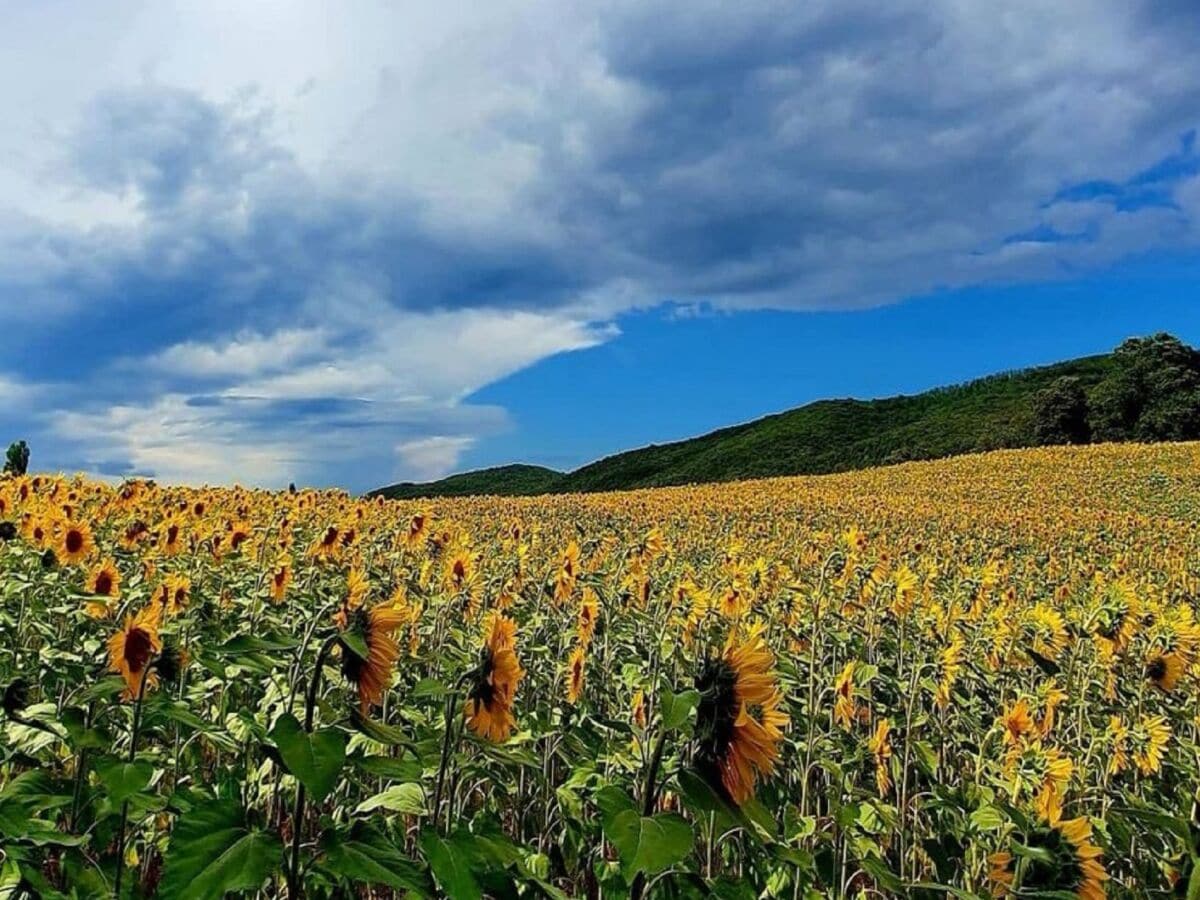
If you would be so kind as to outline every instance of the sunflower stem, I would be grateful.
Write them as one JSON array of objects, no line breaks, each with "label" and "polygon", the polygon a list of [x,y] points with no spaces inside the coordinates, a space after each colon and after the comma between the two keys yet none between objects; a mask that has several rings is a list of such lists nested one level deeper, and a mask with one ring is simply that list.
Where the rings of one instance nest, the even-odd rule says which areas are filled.
[{"label": "sunflower stem", "polygon": [[[432,810],[433,820],[436,828],[439,817],[439,811],[451,752],[454,710],[457,706],[458,692],[466,681],[471,677],[471,673],[467,673],[460,678],[447,696],[444,736]],[[457,744],[456,740],[452,743]]]},{"label": "sunflower stem", "polygon": [[[290,862],[287,874],[289,900],[296,900],[300,897],[299,858],[305,800],[305,787],[297,778],[296,795],[292,818],[292,838],[290,852]],[[317,697],[319,693],[322,671],[329,654],[340,638],[335,633],[325,641],[319,651],[306,695],[304,729],[306,733],[311,733]]]},{"label": "sunflower stem", "polygon": [[[148,676],[159,660],[155,657],[147,663],[142,671],[135,703],[128,760],[131,764],[135,759],[142,718],[143,699]],[[123,875],[129,805],[129,799],[123,801],[118,833],[117,859],[114,883],[114,897],[120,898]]]}]

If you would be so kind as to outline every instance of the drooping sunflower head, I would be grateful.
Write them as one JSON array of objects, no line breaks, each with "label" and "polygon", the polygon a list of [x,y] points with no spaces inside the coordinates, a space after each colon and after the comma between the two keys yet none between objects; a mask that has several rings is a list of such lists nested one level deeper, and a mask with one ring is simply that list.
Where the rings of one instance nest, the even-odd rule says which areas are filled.
[{"label": "drooping sunflower head", "polygon": [[697,711],[696,741],[698,766],[712,786],[739,805],[753,796],[758,779],[774,772],[788,718],[782,710],[782,697],[773,668],[774,657],[762,638],[761,629],[754,627],[740,637],[737,630],[732,631],[722,653],[706,660],[696,679],[696,687],[702,696]]},{"label": "drooping sunflower head", "polygon": [[127,616],[123,627],[110,637],[108,645],[110,668],[123,677],[126,683],[125,697],[130,698],[137,697],[144,674],[148,688],[156,682],[155,674],[146,670],[155,656],[161,651],[162,643],[159,633],[159,607],[152,603],[134,616]]},{"label": "drooping sunflower head", "polygon": [[517,687],[525,674],[516,655],[515,634],[515,623],[500,613],[493,611],[484,622],[485,643],[481,651],[480,663],[471,675],[471,682],[466,705],[467,725],[479,736],[497,742],[506,740],[515,724],[512,709]]},{"label": "drooping sunflower head", "polygon": [[1004,739],[1006,744],[1015,744],[1033,732],[1035,725],[1029,712],[1027,699],[1021,698],[1012,704],[997,721],[997,725],[1003,728]]},{"label": "drooping sunflower head", "polygon": [[1023,871],[1020,886],[1022,892],[1048,894],[1055,892],[1071,894],[1083,900],[1099,900],[1105,896],[1104,884],[1108,878],[1100,858],[1101,850],[1091,842],[1091,827],[1086,818],[1063,821],[1055,818],[1028,836],[1027,846],[1038,849],[1039,853],[1031,854]]},{"label": "drooping sunflower head", "polygon": [[1147,660],[1145,668],[1145,676],[1157,689],[1168,693],[1174,690],[1186,667],[1183,660],[1178,653],[1170,652],[1162,652],[1154,651]]},{"label": "drooping sunflower head", "polygon": [[[361,607],[350,613],[346,630],[361,639],[354,642],[360,650],[353,649],[348,640],[343,639],[341,646],[343,674],[356,688],[364,716],[371,706],[379,704],[391,681],[393,667],[400,654],[400,648],[393,636],[393,632],[408,621],[407,612],[388,604],[380,604],[368,610]],[[366,648],[366,657],[359,655],[362,647]]]},{"label": "drooping sunflower head", "polygon": [[586,645],[590,643],[596,631],[596,627],[599,614],[599,602],[595,591],[585,587],[577,616],[577,631],[580,643]]}]

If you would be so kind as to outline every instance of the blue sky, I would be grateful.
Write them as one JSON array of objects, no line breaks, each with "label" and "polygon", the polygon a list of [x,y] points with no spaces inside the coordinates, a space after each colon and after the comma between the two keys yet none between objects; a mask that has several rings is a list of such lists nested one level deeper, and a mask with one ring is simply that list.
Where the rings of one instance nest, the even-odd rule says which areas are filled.
[{"label": "blue sky", "polygon": [[942,0],[717,3],[615,2],[445,4],[337,3],[0,2],[0,115],[0,432],[29,439],[40,467],[171,481],[332,484],[357,489],[518,459],[569,468],[621,448],[686,436],[825,396],[880,396],[1109,348],[1127,335],[1167,329],[1200,343],[1194,286],[1200,258],[1200,55],[1194,53],[1200,10],[1191,0],[971,3]]}]

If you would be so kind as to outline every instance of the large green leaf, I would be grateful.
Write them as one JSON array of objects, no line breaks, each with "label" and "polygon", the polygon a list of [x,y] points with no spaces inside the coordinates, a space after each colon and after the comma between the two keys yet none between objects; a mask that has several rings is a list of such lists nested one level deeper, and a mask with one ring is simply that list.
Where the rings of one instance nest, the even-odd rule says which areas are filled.
[{"label": "large green leaf", "polygon": [[97,760],[95,764],[95,771],[103,784],[112,803],[118,804],[147,788],[153,776],[153,767],[149,762],[143,761],[128,762],[110,757]]},{"label": "large green leaf", "polygon": [[427,813],[424,792],[420,784],[407,783],[392,786],[362,802],[354,811],[357,816],[381,808],[387,811],[412,815],[423,815]]},{"label": "large green leaf", "polygon": [[217,900],[232,891],[257,890],[282,860],[282,846],[275,834],[250,828],[240,804],[231,800],[214,800],[209,803],[193,807],[180,818],[172,832],[166,856],[164,876],[160,891],[161,896],[184,900]]},{"label": "large green leaf", "polygon": [[636,810],[625,810],[614,817],[604,830],[620,854],[622,873],[628,881],[640,871],[650,875],[658,874],[687,857],[695,841],[692,828],[682,817],[672,814],[661,814],[650,817],[640,816]]},{"label": "large green leaf", "polygon": [[422,897],[432,896],[432,885],[427,874],[414,862],[404,856],[384,834],[371,826],[359,824],[346,836],[328,831],[322,841],[323,858],[320,866],[331,873],[361,884],[384,885],[398,890],[411,892]]},{"label": "large green leaf", "polygon": [[471,858],[473,854],[457,840],[443,838],[432,828],[427,827],[421,832],[420,839],[421,848],[439,887],[452,900],[481,900],[482,890],[471,869]]},{"label": "large green leaf", "polygon": [[336,785],[338,776],[344,764],[346,742],[344,733],[335,729],[324,729],[310,735],[306,733],[298,720],[291,713],[285,713],[276,723],[270,734],[287,769],[300,781],[316,801],[324,800]]},{"label": "large green leaf", "polygon": [[700,693],[693,689],[678,693],[664,692],[662,698],[662,725],[667,729],[678,729],[687,723],[690,713],[700,703]]}]

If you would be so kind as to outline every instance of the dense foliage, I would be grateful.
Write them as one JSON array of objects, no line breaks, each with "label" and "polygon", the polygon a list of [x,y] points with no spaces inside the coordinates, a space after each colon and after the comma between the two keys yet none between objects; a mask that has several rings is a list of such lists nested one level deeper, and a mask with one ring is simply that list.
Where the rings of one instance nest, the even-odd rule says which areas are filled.
[{"label": "dense foliage", "polygon": [[428,484],[404,484],[382,489],[379,493],[397,498],[491,494],[503,495],[616,490],[791,475],[826,473],[996,449],[1098,441],[1200,440],[1200,354],[1168,335],[1129,340],[1111,354],[993,376],[974,382],[909,396],[870,401],[828,400],[679,442],[651,446],[611,456],[564,475],[531,466],[509,466],[468,473]]},{"label": "dense foliage", "polygon": [[624,493],[403,503],[331,493],[174,488],[34,476],[0,480],[0,686],[0,892],[6,896],[321,897],[911,897],[1196,895],[1200,744],[1196,608],[1200,582],[1200,446],[1173,443],[1002,452],[839,475]]}]

